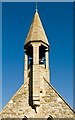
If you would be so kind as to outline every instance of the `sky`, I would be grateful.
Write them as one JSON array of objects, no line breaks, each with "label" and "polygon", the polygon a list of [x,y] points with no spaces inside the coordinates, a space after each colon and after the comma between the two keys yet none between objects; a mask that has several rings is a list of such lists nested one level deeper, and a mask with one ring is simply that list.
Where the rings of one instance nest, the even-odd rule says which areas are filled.
[{"label": "sky", "polygon": [[[74,2],[74,0],[38,0],[38,2]],[[35,2],[35,0],[0,0],[3,2]]]},{"label": "sky", "polygon": [[[39,2],[38,5],[38,12],[39,14],[44,28],[49,42],[50,44],[50,51],[49,56],[50,70],[51,78],[50,82],[52,85],[58,92],[67,102],[73,109],[73,3],[65,2],[66,3],[46,2]],[[30,26],[32,22],[33,17],[35,13],[35,3],[33,2],[23,2],[11,3],[13,2],[9,3],[3,3],[2,6],[2,108],[3,108],[24,82],[24,43],[29,30]]]},{"label": "sky", "polygon": [[[2,19],[0,19],[0,111],[2,107],[2,98],[1,100],[2,96]],[[2,15],[2,3],[0,1],[0,18],[3,18],[1,17]]]}]

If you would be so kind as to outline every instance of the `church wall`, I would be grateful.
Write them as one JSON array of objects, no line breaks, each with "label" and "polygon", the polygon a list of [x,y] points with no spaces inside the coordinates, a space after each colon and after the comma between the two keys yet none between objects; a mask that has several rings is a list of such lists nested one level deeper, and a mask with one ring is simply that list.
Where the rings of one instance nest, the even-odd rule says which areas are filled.
[{"label": "church wall", "polygon": [[[66,103],[50,85],[45,81],[44,80],[45,84],[45,88],[46,92],[44,97],[44,94],[43,96],[41,95],[40,100],[40,105],[41,106],[37,107],[37,114],[35,111],[31,106],[29,106],[27,95],[27,92],[26,85],[23,85],[20,89],[15,95],[8,103],[4,109],[3,109],[2,113],[2,117],[6,118],[10,117],[8,118],[24,118],[22,117],[27,116],[28,118],[32,117],[30,118],[48,118],[49,114],[50,115],[54,118],[74,118],[75,113],[73,111]],[[43,93],[39,93],[41,94],[42,94]]]}]

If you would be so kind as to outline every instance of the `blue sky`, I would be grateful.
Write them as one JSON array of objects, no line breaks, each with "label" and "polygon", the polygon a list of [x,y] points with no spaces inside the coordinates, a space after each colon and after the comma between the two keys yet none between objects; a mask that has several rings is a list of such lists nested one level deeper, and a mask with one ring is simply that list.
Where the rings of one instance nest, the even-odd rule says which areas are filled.
[{"label": "blue sky", "polygon": [[[43,3],[42,2],[38,3],[38,11],[47,36],[50,44],[50,51],[49,55],[50,61],[51,81],[51,83],[60,94],[66,100],[69,105],[73,108],[73,3],[51,3],[47,2]],[[23,83],[24,69],[24,43],[31,24],[35,11],[35,3],[31,2],[19,3],[20,2],[16,3],[3,3],[2,14],[2,60],[2,107],[4,107],[10,99]]]},{"label": "blue sky", "polygon": [[1,17],[0,22],[0,111],[2,107],[2,98],[1,100],[2,96],[2,16],[1,18],[2,14],[2,3],[0,1],[0,19]]}]

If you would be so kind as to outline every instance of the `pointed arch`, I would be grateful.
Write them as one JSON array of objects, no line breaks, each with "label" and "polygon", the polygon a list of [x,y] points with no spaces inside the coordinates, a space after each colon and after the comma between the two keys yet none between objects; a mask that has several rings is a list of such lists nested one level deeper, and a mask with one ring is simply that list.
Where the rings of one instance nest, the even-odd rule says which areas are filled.
[{"label": "pointed arch", "polygon": [[50,114],[49,117],[48,116],[47,120],[53,120],[53,118]]},{"label": "pointed arch", "polygon": [[28,120],[28,119],[25,115],[24,118],[21,120]]}]

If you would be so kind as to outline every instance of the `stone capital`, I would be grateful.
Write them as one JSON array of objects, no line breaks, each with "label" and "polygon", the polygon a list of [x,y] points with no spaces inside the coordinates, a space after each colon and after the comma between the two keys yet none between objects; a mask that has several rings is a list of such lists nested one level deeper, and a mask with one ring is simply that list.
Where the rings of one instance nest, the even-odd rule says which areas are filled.
[{"label": "stone capital", "polygon": [[41,46],[41,43],[35,42],[33,43],[31,43],[33,47],[37,47]]},{"label": "stone capital", "polygon": [[46,52],[49,51],[48,46],[45,50]]}]

